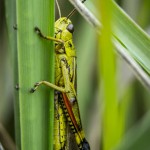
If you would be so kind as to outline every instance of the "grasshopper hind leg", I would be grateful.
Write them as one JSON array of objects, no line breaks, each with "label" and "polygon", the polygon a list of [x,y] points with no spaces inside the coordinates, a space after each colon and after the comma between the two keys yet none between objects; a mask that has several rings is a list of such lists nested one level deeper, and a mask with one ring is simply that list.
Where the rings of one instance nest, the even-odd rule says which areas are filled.
[{"label": "grasshopper hind leg", "polygon": [[54,100],[55,104],[55,112],[54,127],[54,149],[57,150],[69,150],[66,148],[67,132],[66,119],[64,114],[60,99],[61,97],[61,92],[55,90],[55,100],[54,98],[55,102]]}]

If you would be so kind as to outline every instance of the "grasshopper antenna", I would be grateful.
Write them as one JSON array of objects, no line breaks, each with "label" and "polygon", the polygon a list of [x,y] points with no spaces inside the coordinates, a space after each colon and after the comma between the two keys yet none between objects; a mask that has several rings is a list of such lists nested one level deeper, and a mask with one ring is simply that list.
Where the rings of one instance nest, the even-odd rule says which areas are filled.
[{"label": "grasshopper antenna", "polygon": [[[69,14],[67,17],[67,19],[71,17],[76,11],[76,8],[74,8]],[[81,2],[83,3],[87,0],[82,0]]]},{"label": "grasshopper antenna", "polygon": [[67,19],[71,17],[76,11],[76,8],[74,8],[69,14],[67,17]]},{"label": "grasshopper antenna", "polygon": [[60,7],[58,1],[59,0],[56,0],[56,4],[58,9],[59,15],[60,19],[61,17],[61,12]]}]

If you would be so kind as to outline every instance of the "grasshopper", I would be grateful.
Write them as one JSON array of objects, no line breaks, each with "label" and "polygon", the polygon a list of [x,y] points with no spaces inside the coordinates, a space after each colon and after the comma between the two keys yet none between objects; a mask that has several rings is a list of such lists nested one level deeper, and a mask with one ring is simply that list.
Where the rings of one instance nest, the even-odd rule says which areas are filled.
[{"label": "grasshopper", "polygon": [[85,137],[82,126],[80,116],[76,90],[76,51],[73,42],[73,37],[74,27],[69,17],[74,13],[75,9],[66,17],[60,17],[55,23],[55,37],[53,37],[45,36],[38,27],[35,27],[35,30],[38,35],[42,38],[46,39],[47,40],[51,40],[55,42],[55,84],[53,84],[47,81],[43,81],[37,82],[31,90],[30,92],[33,93],[42,84],[50,87],[54,89],[55,89],[55,110],[54,131],[54,149],[57,150],[64,150],[68,149],[66,145],[68,141],[66,140],[70,138],[68,137],[67,136],[67,130],[68,125],[74,136],[77,145],[80,150],[90,150],[90,146]]}]

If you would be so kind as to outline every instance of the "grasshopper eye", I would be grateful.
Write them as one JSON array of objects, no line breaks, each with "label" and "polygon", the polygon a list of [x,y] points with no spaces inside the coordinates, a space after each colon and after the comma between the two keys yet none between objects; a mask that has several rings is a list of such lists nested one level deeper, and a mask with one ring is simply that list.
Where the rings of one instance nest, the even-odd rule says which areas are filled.
[{"label": "grasshopper eye", "polygon": [[69,24],[66,29],[71,33],[75,32],[74,31],[74,27],[73,24]]}]

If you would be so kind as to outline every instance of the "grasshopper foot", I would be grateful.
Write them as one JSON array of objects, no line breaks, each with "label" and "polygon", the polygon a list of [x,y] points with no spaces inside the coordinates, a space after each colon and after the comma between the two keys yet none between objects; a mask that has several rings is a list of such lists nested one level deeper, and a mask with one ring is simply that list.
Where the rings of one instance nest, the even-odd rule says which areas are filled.
[{"label": "grasshopper foot", "polygon": [[42,32],[40,30],[37,26],[34,28],[35,32],[40,33]]},{"label": "grasshopper foot", "polygon": [[30,93],[34,93],[40,84],[40,82],[38,82],[34,84],[34,88],[32,88],[30,89]]},{"label": "grasshopper foot", "polygon": [[34,87],[33,89],[32,87],[30,90],[30,93],[34,93],[35,91]]},{"label": "grasshopper foot", "polygon": [[41,32],[41,30],[37,27],[34,28],[34,29],[37,34],[42,37],[44,37],[44,36]]}]

